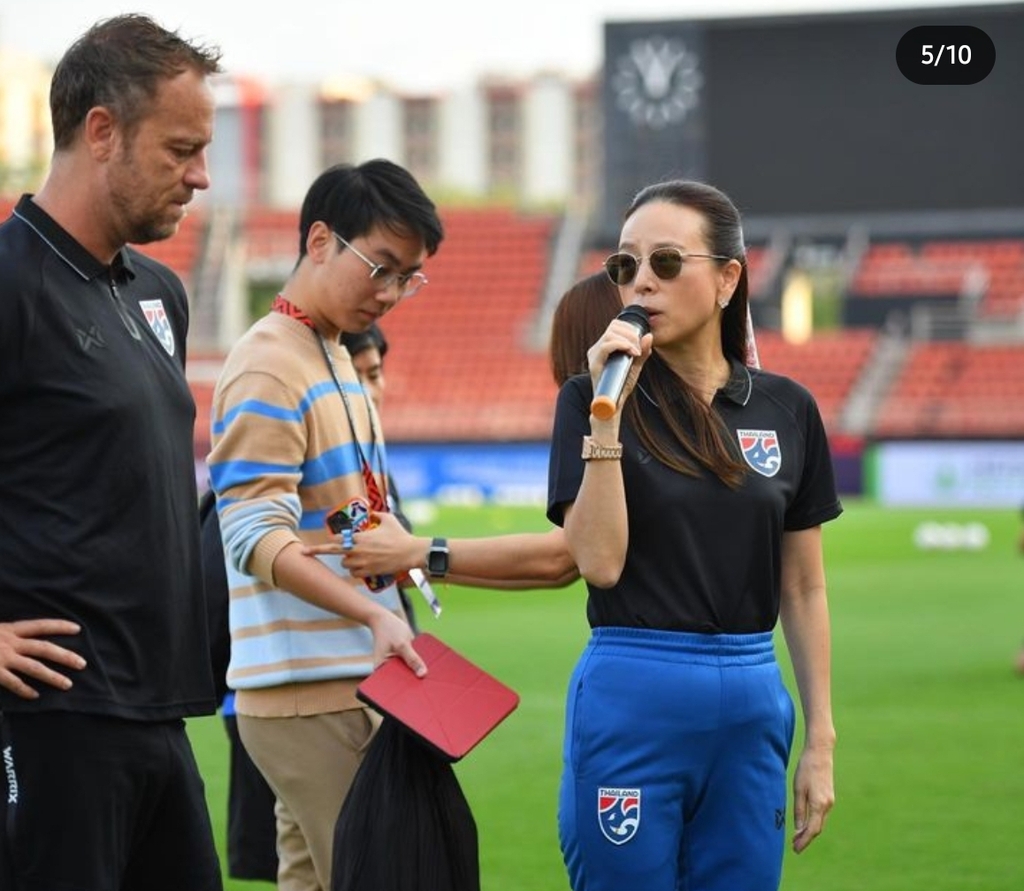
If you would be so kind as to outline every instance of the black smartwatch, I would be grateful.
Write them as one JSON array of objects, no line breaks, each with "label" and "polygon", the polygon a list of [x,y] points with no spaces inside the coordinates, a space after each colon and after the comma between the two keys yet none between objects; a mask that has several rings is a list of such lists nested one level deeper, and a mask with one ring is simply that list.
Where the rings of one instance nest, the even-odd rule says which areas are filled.
[{"label": "black smartwatch", "polygon": [[446,576],[449,570],[449,550],[446,538],[433,537],[428,553],[427,560],[427,569],[431,577],[440,578]]}]

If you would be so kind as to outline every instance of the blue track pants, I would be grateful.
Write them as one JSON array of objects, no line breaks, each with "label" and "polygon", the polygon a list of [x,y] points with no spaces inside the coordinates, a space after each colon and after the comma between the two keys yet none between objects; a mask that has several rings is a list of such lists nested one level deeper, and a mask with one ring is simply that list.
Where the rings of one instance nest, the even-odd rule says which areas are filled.
[{"label": "blue track pants", "polygon": [[604,627],[595,629],[575,669],[569,685],[558,825],[563,854],[573,891],[638,888],[648,891],[775,891],[779,887],[786,834],[787,766],[794,732],[795,710],[776,661],[771,634],[719,635]]}]

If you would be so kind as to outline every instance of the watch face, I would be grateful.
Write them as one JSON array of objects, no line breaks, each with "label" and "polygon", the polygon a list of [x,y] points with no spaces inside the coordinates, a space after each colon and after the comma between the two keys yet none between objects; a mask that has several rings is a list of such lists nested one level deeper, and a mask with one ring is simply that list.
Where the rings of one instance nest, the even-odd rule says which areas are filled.
[{"label": "watch face", "polygon": [[448,551],[446,545],[442,544],[432,544],[428,556],[427,563],[428,571],[433,575],[444,575],[448,572],[449,558]]},{"label": "watch face", "polygon": [[697,55],[689,50],[681,40],[656,36],[632,41],[628,51],[616,61],[611,80],[617,103],[637,125],[660,129],[672,124],[681,122],[698,103],[703,80]]}]

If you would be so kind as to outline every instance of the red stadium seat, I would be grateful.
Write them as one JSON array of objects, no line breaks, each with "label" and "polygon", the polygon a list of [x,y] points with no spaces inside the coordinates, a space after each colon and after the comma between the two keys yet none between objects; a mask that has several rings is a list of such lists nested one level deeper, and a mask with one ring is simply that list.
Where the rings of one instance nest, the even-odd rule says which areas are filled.
[{"label": "red stadium seat", "polygon": [[1024,345],[975,345],[964,343],[927,343],[914,346],[909,360],[882,405],[875,423],[875,434],[880,437],[995,437],[1020,436],[1024,427]]},{"label": "red stadium seat", "polygon": [[524,215],[502,208],[441,210],[446,233],[441,251],[424,265],[431,284],[381,323],[392,349],[387,359],[386,429],[389,440],[495,439],[518,440],[546,439],[550,433],[556,390],[550,370],[546,344],[531,345],[531,328],[541,302],[547,274],[549,246],[557,219],[550,214]]},{"label": "red stadium seat", "polygon": [[890,297],[903,295],[956,298],[969,286],[973,275],[981,272],[986,288],[977,310],[981,317],[1015,317],[1024,307],[1024,239],[1014,238],[927,241],[916,248],[905,241],[871,244],[850,281],[850,294],[856,297]]},{"label": "red stadium seat", "polygon": [[786,375],[803,384],[815,396],[827,430],[831,433],[840,431],[841,415],[854,385],[863,371],[877,343],[878,331],[866,328],[824,332],[818,333],[805,343],[797,344],[789,343],[776,332],[756,331],[757,345],[762,367],[766,370]]}]

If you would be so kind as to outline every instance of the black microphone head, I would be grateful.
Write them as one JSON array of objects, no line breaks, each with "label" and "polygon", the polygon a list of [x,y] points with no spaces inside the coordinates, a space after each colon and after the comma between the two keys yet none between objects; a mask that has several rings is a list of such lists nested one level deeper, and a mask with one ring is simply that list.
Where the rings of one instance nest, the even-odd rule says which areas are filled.
[{"label": "black microphone head", "polygon": [[641,336],[650,332],[649,316],[645,308],[638,304],[632,304],[620,311],[615,318],[628,322],[638,328]]}]

